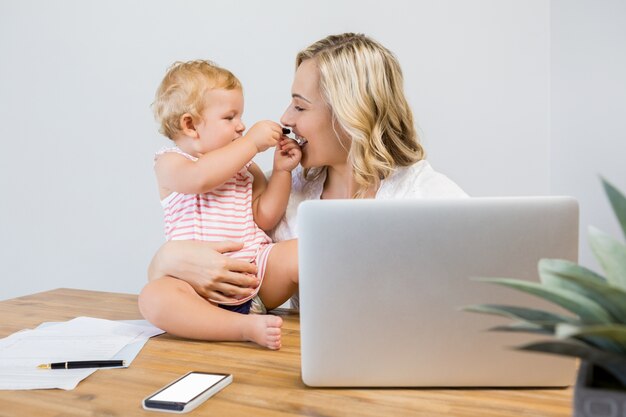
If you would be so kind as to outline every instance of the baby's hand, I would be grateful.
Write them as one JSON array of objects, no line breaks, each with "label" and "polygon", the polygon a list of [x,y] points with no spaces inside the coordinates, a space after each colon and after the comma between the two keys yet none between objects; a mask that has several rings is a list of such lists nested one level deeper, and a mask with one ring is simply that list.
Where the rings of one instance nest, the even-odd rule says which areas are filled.
[{"label": "baby's hand", "polygon": [[300,161],[303,153],[297,143],[293,140],[283,136],[280,142],[276,146],[274,157],[274,165],[273,170],[276,171],[282,171],[280,170],[291,172],[297,166]]},{"label": "baby's hand", "polygon": [[253,142],[257,148],[257,152],[262,152],[277,144],[282,134],[282,129],[280,125],[274,122],[267,120],[256,123],[250,128],[245,136]]}]

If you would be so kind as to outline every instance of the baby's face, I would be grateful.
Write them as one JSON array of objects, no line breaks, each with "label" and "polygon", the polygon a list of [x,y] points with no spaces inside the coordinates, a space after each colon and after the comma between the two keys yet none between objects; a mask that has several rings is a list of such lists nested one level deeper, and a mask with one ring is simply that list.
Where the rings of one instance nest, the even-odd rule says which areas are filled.
[{"label": "baby's face", "polygon": [[238,89],[233,90],[215,89],[207,93],[205,98],[207,105],[202,115],[202,121],[196,125],[196,130],[200,136],[200,140],[198,152],[203,153],[209,152],[227,145],[237,138],[241,137],[245,129],[245,126],[242,121],[243,107],[244,104],[242,91]]}]

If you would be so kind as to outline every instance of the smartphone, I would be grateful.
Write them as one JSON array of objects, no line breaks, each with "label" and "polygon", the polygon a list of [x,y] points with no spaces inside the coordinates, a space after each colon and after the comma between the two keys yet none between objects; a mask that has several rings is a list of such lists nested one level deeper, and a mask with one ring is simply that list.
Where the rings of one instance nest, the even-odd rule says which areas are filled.
[{"label": "smartphone", "polygon": [[231,383],[233,379],[232,375],[228,374],[197,372],[192,371],[186,374],[154,393],[147,397],[143,401],[143,408],[149,410],[179,413],[185,413],[190,411]]}]

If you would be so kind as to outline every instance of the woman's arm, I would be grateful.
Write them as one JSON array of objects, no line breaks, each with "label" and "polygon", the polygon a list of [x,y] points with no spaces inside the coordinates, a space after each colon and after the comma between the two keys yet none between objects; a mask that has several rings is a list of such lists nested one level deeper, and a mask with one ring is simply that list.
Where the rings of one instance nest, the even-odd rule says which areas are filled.
[{"label": "woman's arm", "polygon": [[169,241],[162,245],[153,258],[148,268],[148,277],[150,281],[167,276],[171,276],[185,281],[191,285],[200,296],[219,302],[231,301],[245,297],[251,294],[258,285],[258,280],[255,275],[258,271],[255,265],[223,255],[223,253],[242,249],[243,244],[239,242],[207,242],[187,240],[185,241]]}]

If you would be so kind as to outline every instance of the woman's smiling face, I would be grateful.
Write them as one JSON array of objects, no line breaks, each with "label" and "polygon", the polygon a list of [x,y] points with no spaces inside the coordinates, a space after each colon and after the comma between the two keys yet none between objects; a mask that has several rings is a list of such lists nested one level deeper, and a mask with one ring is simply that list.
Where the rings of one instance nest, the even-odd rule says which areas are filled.
[{"label": "woman's smiling face", "polygon": [[[296,71],[292,88],[292,101],[280,120],[283,125],[291,127],[294,133],[306,142],[302,147],[302,156],[301,165],[306,168],[338,165],[346,163],[349,147],[341,144],[337,132],[342,131],[336,123],[334,129],[331,109],[322,96],[320,89],[319,71],[316,64],[315,59],[307,59],[300,64]],[[344,143],[350,142],[344,139]]]}]

